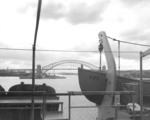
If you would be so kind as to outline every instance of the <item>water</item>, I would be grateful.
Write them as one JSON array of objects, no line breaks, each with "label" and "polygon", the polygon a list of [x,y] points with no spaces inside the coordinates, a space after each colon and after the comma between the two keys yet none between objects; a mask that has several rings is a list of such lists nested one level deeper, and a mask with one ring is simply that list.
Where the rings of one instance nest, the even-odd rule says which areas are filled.
[{"label": "water", "polygon": [[[63,92],[74,91],[78,91],[80,90],[78,80],[78,76],[74,75],[75,76],[67,76],[66,79],[35,79],[35,84],[41,84],[45,83],[50,86],[54,88],[55,88],[56,92],[58,93]],[[0,84],[4,87],[7,92],[8,90],[11,86],[12,86],[16,84],[21,84],[19,83],[23,82],[26,84],[30,84],[28,83],[32,84],[32,80],[30,79],[19,79],[19,77],[0,77]]]},{"label": "water", "polygon": [[[35,80],[35,84],[41,84],[46,83],[46,85],[48,85],[52,87],[56,90],[56,93],[67,93],[69,91],[81,91],[80,88],[78,80],[78,76],[76,75],[68,75],[67,74],[66,79],[37,79]],[[95,108],[71,108],[71,120],[85,120],[83,119],[90,120],[95,120],[97,116],[97,109]],[[16,84],[20,84],[20,82],[24,82],[26,84],[31,84],[32,82],[32,80],[30,79],[19,79],[19,77],[0,77],[0,85],[7,91],[8,91],[10,87]],[[83,96],[72,96],[71,99],[71,106],[94,106],[96,105],[90,102]],[[60,96],[60,100],[63,101],[63,111],[64,111],[62,116],[60,117],[67,118],[68,118],[68,96]],[[48,120],[52,118],[51,113],[48,112],[47,111],[45,120]]]}]

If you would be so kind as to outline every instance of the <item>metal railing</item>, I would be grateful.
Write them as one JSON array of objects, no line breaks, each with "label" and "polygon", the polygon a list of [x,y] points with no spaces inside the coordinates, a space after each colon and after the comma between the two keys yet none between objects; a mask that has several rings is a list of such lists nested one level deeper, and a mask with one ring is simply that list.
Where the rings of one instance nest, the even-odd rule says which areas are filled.
[{"label": "metal railing", "polygon": [[[73,92],[69,92],[69,106],[68,104],[69,108],[68,107],[69,111],[69,120],[71,120],[71,112],[70,112],[72,108],[97,108],[110,107],[114,107],[115,109],[115,118],[113,119],[118,120],[119,120],[118,117],[118,111],[120,107],[127,107],[127,105],[113,104],[115,105],[107,105],[99,106],[101,105],[93,106],[71,106],[71,96],[86,95],[103,95],[101,94],[106,95],[116,95],[127,94],[134,95],[136,94],[132,91],[87,91],[81,92],[71,91]],[[133,108],[133,120],[135,120],[135,111],[134,107]],[[133,100],[133,106],[134,106],[135,103]]]},{"label": "metal railing", "polygon": [[[64,100],[63,102],[58,99],[58,96],[61,98],[62,97],[68,97],[68,105],[65,103],[68,108],[68,115],[66,119],[71,120],[72,116],[71,117],[72,113],[71,110],[73,109],[80,108],[84,109],[93,108],[109,107],[111,107],[115,108],[115,120],[119,120],[118,115],[118,111],[120,107],[127,107],[127,105],[125,105],[115,104],[110,106],[108,105],[103,106],[89,105],[73,105],[71,104],[72,100],[72,96],[76,96],[91,95],[119,95],[123,94],[134,95],[136,94],[132,91],[93,91],[95,92],[89,91],[80,92],[76,91],[71,91],[67,93],[59,93],[49,94],[45,92],[41,91],[35,92],[33,95],[32,92],[26,92],[18,91],[16,92],[0,92],[0,110],[3,109],[14,110],[12,109],[23,110],[31,110],[31,106],[32,102],[31,101],[31,97],[33,96],[35,100],[33,101],[35,102],[34,105],[35,105],[34,109],[36,110],[36,109],[41,111],[42,117],[41,119],[44,120],[46,116],[46,105],[51,104],[59,104],[59,107],[61,103],[61,108],[59,113],[63,114],[64,110],[63,109],[63,104]],[[135,120],[135,113],[134,106],[133,109],[133,119]],[[53,98],[49,96],[57,97],[56,101],[53,101]],[[133,106],[135,104],[133,100]],[[42,96],[37,96],[40,94]],[[50,100],[49,102],[48,104],[48,100]],[[56,114],[56,110],[54,110],[55,112]],[[54,111],[49,111],[52,112]]]}]

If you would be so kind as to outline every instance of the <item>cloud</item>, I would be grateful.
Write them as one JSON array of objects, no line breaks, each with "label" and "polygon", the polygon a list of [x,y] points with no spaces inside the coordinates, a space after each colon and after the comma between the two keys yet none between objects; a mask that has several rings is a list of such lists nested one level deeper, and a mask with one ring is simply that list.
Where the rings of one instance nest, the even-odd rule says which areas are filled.
[{"label": "cloud", "polygon": [[[32,68],[32,51],[20,51],[4,50],[0,50],[0,57],[1,55],[0,64],[0,68],[3,69],[3,68],[6,69],[6,67],[13,68],[23,69],[24,68]],[[56,51],[50,52],[43,52],[37,51],[36,54],[36,64],[40,64],[42,67],[52,63],[55,62],[63,60],[79,60],[83,61],[90,62],[91,59],[93,59],[93,55],[88,53],[85,53],[83,54],[79,52],[60,52]]]},{"label": "cloud", "polygon": [[[48,20],[52,19],[55,20],[64,19],[70,23],[74,25],[81,24],[90,24],[101,21],[102,20],[102,16],[101,16],[109,4],[110,0],[105,0],[100,2],[98,1],[91,4],[90,5],[85,2],[78,2],[73,4],[69,3],[69,5],[65,5],[65,1],[64,3],[59,2],[49,1],[48,3],[44,4],[42,4],[41,13],[41,19]],[[38,7],[34,4],[36,3],[31,3],[33,4],[28,4],[23,7],[17,10],[22,13],[29,11],[27,10],[33,8]],[[35,12],[34,15],[36,15]]]},{"label": "cloud", "polygon": [[41,14],[41,18],[44,19],[59,19],[64,17],[64,10],[63,12],[64,7],[63,4],[59,3],[50,2],[46,4],[47,5],[42,6]]},{"label": "cloud", "polygon": [[[130,12],[126,12],[131,16],[126,17],[126,21],[127,21],[126,26],[128,27],[124,27],[124,30],[119,33],[120,38],[119,38],[120,40],[130,42],[139,44],[150,45],[150,35],[149,37],[150,29],[150,22],[149,24],[150,18],[149,14],[150,6],[150,2],[148,0],[142,1],[135,0],[131,1],[127,1],[129,0],[125,1],[122,1],[126,3],[124,4],[128,4],[132,5],[132,9],[131,7]],[[139,58],[139,52],[147,49],[147,47],[140,46],[134,45],[125,44],[121,43],[121,50],[123,51],[127,51],[132,52],[128,54],[127,53],[122,54],[122,58],[127,59],[134,59],[138,60]],[[127,9],[126,7],[126,11],[128,11],[128,7]],[[131,19],[131,21],[127,20],[129,19]],[[132,53],[134,52],[136,52],[137,53]]]},{"label": "cloud", "polygon": [[121,2],[125,4],[127,7],[131,7],[136,6],[139,4],[143,3],[144,2],[148,2],[150,0],[143,0],[145,1],[139,0],[121,0]]},{"label": "cloud", "polygon": [[102,16],[101,16],[104,11],[108,5],[108,2],[110,1],[106,0],[108,1],[99,2],[101,3],[97,3],[90,5],[85,4],[87,3],[78,3],[71,6],[69,11],[67,15],[67,19],[70,23],[74,24],[78,24],[85,23],[89,24],[101,21],[102,20]]},{"label": "cloud", "polygon": [[134,23],[135,23],[131,28],[130,26],[125,29],[127,30],[124,30],[124,31],[120,33],[121,37],[123,37],[125,40],[134,41],[138,43],[149,44],[150,46],[150,40],[149,42],[150,36],[149,37],[150,29],[150,25],[149,20],[150,22],[150,17],[148,12],[150,9],[150,4],[146,5],[148,6],[145,6],[141,12],[140,9],[142,6],[135,9],[137,15],[135,16],[137,16]]},{"label": "cloud", "polygon": [[[25,13],[29,10],[31,13],[30,9],[38,9],[37,8],[37,3],[34,1],[30,2],[32,1],[21,1],[20,5],[17,9],[18,12],[21,13]],[[35,10],[35,11],[36,11],[37,10]]]},{"label": "cloud", "polygon": [[[147,39],[150,39],[149,34],[145,31],[144,30],[142,31],[141,29],[135,28],[136,29],[127,30],[123,32],[120,33],[120,35],[121,37],[115,39],[125,42],[121,42],[120,43],[120,57],[125,60],[139,60],[140,51],[145,51],[148,47],[136,45],[133,44],[123,43],[126,42],[138,44],[145,45],[150,45],[150,41]],[[116,42],[116,43],[113,47],[111,44],[112,50],[114,50],[117,52],[114,52],[114,55],[117,59],[118,55],[118,42]]]},{"label": "cloud", "polygon": [[149,38],[150,40],[149,32],[150,34],[150,29],[148,29],[144,28],[147,30],[136,28],[129,30],[121,33],[121,36],[125,38],[127,40],[131,42],[132,41],[140,44],[141,43],[142,44],[143,43],[147,45],[150,44]]},{"label": "cloud", "polygon": [[[6,66],[4,67],[8,66],[12,68],[12,67],[17,68],[22,68],[20,67],[27,68],[31,68],[32,66],[31,67],[32,63],[32,51],[20,51],[16,50],[18,51],[10,50],[0,50],[1,61],[0,62],[0,67]],[[36,52],[36,61],[37,65],[39,63],[43,63],[40,61],[44,61],[42,62],[46,61],[46,54],[40,53],[41,52]],[[4,62],[4,66],[3,64]]]}]

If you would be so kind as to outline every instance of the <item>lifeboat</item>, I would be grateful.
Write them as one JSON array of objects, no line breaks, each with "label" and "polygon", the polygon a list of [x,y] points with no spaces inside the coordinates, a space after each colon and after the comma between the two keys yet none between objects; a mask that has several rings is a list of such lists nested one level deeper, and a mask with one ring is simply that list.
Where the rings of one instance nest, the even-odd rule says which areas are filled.
[{"label": "lifeboat", "polygon": [[[81,90],[82,91],[106,91],[107,78],[106,77],[106,72],[102,71],[97,71],[85,69],[79,68],[78,70],[79,82]],[[124,94],[120,95],[120,101],[122,105],[125,105],[130,102],[134,100],[134,102],[135,100],[138,104],[140,100],[139,91],[139,87],[140,81],[136,79],[123,77],[119,76],[117,76],[116,91],[133,91],[137,94],[133,97],[132,95],[126,95]],[[143,98],[144,103],[150,103],[150,86],[150,82],[146,81],[143,81]],[[104,97],[104,94],[100,94],[102,95],[85,95],[86,98],[90,101],[98,105],[100,105]]]},{"label": "lifeboat", "polygon": [[[79,81],[80,87],[82,91],[105,91],[106,89],[106,85],[107,81],[106,77],[106,73],[97,71],[93,71],[84,69],[80,69],[79,67],[78,71]],[[97,104],[100,105],[103,99],[104,95],[85,95],[85,96],[88,100]]]},{"label": "lifeboat", "polygon": [[[89,70],[81,68],[78,69],[79,82],[81,90],[82,91],[134,91],[135,93],[135,95],[123,94],[120,95],[120,103],[125,105],[133,101],[137,103],[140,103],[140,95],[139,97],[140,89],[139,91],[140,85],[140,81],[136,79],[122,77],[117,75],[116,70],[116,66],[114,57],[111,51],[111,49],[105,33],[103,31],[99,33],[99,38],[104,47],[103,46],[106,59],[108,70],[106,71],[93,70]],[[90,101],[98,105],[112,105],[114,101],[114,97],[116,96],[110,96],[102,94],[98,95],[85,95],[86,98]],[[143,81],[143,98],[144,103],[146,100],[149,104],[150,102],[150,82],[146,81]]]}]

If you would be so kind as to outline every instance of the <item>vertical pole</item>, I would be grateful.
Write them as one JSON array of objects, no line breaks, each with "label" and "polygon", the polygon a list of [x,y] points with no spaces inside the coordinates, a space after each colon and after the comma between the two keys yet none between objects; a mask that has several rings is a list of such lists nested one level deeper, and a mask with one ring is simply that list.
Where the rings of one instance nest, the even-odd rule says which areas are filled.
[{"label": "vertical pole", "polygon": [[33,46],[33,56],[32,61],[33,59],[32,64],[32,98],[31,105],[32,103],[31,108],[31,120],[34,120],[34,99],[35,85],[35,46]]},{"label": "vertical pole", "polygon": [[46,84],[44,82],[43,87],[43,100],[42,113],[42,120],[46,119],[45,118],[46,106]]},{"label": "vertical pole", "polygon": [[81,69],[83,69],[83,64],[81,64]]},{"label": "vertical pole", "polygon": [[101,71],[101,57],[103,56],[101,56],[103,49],[103,45],[101,40],[99,40],[99,44],[100,43],[98,47],[100,54],[100,60],[99,71]]},{"label": "vertical pole", "polygon": [[68,98],[68,105],[69,103],[68,108],[68,112],[69,120],[71,120],[71,96],[69,91],[69,97],[68,95],[69,100]]},{"label": "vertical pole", "polygon": [[31,120],[34,120],[34,100],[35,86],[35,55],[36,45],[36,41],[38,29],[39,22],[40,18],[40,14],[41,8],[42,0],[39,0],[38,3],[37,13],[36,24],[35,32],[34,37],[33,49],[32,64],[32,97],[31,104],[32,102],[31,109]]},{"label": "vertical pole", "polygon": [[117,104],[113,107],[115,107],[115,120],[118,120],[118,105]]},{"label": "vertical pole", "polygon": [[118,41],[118,70],[120,76],[120,41]]},{"label": "vertical pole", "polygon": [[99,70],[101,71],[101,51],[100,54],[100,66]]},{"label": "vertical pole", "polygon": [[140,112],[141,116],[141,120],[143,120],[143,86],[142,73],[143,66],[142,63],[143,62],[142,59],[142,52],[140,52],[140,105],[141,107]]},{"label": "vertical pole", "polygon": [[[133,120],[135,120],[135,106],[134,108],[135,104],[135,101],[133,101]],[[135,94],[134,95],[135,97]],[[134,100],[134,99],[133,98],[133,100]]]}]

